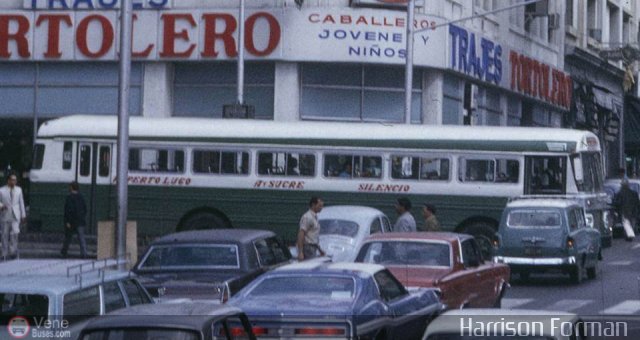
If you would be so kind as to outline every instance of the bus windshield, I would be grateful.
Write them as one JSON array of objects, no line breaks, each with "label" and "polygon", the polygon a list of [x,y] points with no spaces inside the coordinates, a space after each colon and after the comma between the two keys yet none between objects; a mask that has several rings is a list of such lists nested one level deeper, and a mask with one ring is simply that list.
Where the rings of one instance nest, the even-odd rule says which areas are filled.
[{"label": "bus windshield", "polygon": [[592,152],[588,153],[582,153],[581,155],[583,171],[583,181],[578,183],[578,187],[579,191],[588,192],[599,192],[603,191],[603,176],[602,165],[601,161],[600,154],[596,152]]}]

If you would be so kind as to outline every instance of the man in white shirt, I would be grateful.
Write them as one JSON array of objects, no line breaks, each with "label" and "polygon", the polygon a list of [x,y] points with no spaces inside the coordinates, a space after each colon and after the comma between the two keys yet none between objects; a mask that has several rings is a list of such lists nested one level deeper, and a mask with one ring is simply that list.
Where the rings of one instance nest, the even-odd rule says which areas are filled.
[{"label": "man in white shirt", "polygon": [[398,215],[398,219],[394,225],[393,230],[395,232],[417,232],[416,223],[414,218],[410,212],[412,205],[410,199],[403,197],[398,199],[395,205],[395,208]]},{"label": "man in white shirt", "polygon": [[7,179],[7,184],[0,188],[0,218],[0,222],[2,234],[2,256],[4,260],[17,254],[18,239],[18,235],[20,231],[20,225],[26,221],[26,215],[22,190],[17,184],[17,176],[14,174],[10,174]]}]

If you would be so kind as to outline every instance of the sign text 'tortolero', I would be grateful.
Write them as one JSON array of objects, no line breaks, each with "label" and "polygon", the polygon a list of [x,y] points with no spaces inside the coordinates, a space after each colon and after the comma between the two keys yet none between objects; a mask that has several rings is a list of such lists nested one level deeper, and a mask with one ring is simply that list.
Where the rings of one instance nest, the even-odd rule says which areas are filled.
[{"label": "sign text 'tortolero'", "polygon": [[[47,60],[91,59],[98,60],[116,58],[116,43],[117,11],[75,12],[18,12],[10,14],[0,14],[0,59],[24,60],[28,59]],[[220,59],[237,57],[237,36],[238,21],[233,14],[224,12],[186,12],[166,11],[134,14],[133,23],[133,57],[143,59]],[[281,27],[278,19],[268,12],[256,12],[246,17],[244,45],[249,56],[268,56],[278,47],[281,37]]]},{"label": "sign text 'tortolero'", "polygon": [[450,66],[451,68],[485,81],[494,83],[499,85],[502,78],[502,46],[482,37],[479,44],[481,50],[477,51],[476,34],[470,33],[465,29],[450,23],[449,28],[449,34],[451,41],[451,49],[450,53],[451,57]]},{"label": "sign text 'tortolero'", "polygon": [[524,94],[541,99],[552,104],[568,109],[570,109],[572,97],[573,84],[572,79],[569,75],[548,65],[511,50],[509,58],[511,66],[511,89]]}]

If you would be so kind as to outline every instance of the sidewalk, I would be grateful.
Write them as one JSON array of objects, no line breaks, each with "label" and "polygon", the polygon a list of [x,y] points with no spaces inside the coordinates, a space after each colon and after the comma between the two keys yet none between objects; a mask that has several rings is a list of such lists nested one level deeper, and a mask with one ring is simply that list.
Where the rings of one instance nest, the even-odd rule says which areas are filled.
[{"label": "sidewalk", "polygon": [[[64,233],[44,232],[22,232],[19,237],[18,249],[21,258],[62,258],[60,252],[64,238]],[[86,235],[87,251],[89,258],[96,258],[97,254],[97,239],[96,235]],[[76,235],[72,239],[68,252],[68,258],[79,258],[81,257],[79,244]],[[138,241],[138,256],[141,256],[146,250],[147,246]]]}]

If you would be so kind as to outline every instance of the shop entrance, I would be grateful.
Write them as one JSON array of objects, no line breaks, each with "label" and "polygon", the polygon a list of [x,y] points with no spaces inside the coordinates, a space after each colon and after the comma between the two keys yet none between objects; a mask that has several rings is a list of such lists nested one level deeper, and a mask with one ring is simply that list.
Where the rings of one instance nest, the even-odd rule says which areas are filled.
[{"label": "shop entrance", "polygon": [[28,172],[31,164],[31,157],[33,142],[33,120],[29,119],[22,119],[4,118],[0,120],[0,186],[5,185],[6,181],[5,174],[10,170],[14,172],[18,177],[19,186],[23,188],[25,199],[25,204],[28,204],[29,190]]}]

